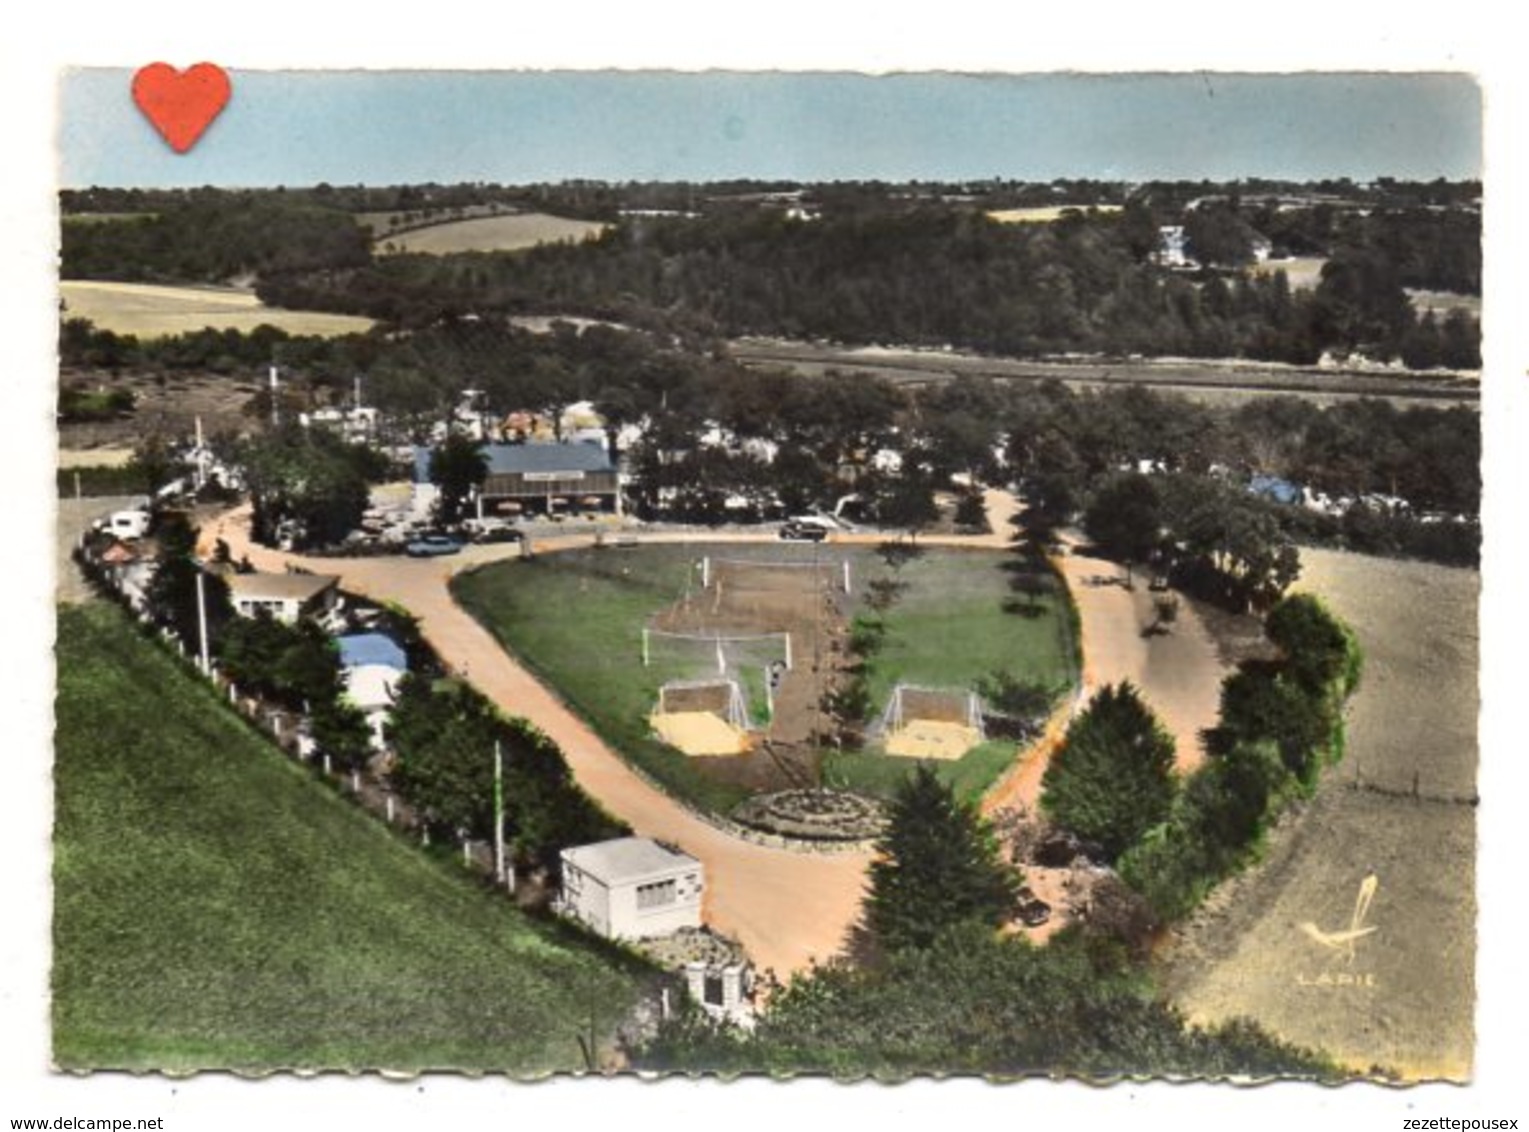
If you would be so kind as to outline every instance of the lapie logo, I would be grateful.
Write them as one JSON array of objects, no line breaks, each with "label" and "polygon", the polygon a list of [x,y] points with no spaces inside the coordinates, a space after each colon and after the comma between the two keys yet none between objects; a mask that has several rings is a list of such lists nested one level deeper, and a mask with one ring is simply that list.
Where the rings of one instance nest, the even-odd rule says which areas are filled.
[{"label": "lapie logo", "polygon": [[1370,873],[1361,882],[1351,918],[1347,927],[1325,930],[1310,921],[1299,924],[1300,930],[1315,943],[1345,958],[1351,965],[1354,961],[1358,942],[1375,932],[1376,926],[1368,922],[1369,911],[1378,887],[1378,879],[1374,873]]}]

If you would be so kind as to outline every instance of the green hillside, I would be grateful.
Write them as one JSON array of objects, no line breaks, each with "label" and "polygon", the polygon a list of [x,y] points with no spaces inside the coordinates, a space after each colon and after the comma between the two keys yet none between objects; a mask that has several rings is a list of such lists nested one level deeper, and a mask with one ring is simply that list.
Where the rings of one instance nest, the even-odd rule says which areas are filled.
[{"label": "green hillside", "polygon": [[217,696],[136,632],[113,606],[92,604],[59,610],[57,720],[53,1003],[54,1059],[63,1068],[444,1068],[531,1073],[582,1068],[577,1033],[591,1024],[606,1042],[638,997],[643,969],[521,914],[444,862],[431,859],[307,775],[226,709]]}]

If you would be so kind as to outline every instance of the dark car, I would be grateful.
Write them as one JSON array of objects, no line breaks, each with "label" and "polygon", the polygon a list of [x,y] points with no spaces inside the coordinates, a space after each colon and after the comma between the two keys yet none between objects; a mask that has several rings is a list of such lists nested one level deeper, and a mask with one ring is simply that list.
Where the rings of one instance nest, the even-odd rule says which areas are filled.
[{"label": "dark car", "polygon": [[1049,921],[1051,914],[1051,906],[1043,900],[1034,899],[1026,902],[1021,905],[1018,912],[1021,922],[1028,927],[1037,927],[1043,925]]},{"label": "dark car", "polygon": [[441,534],[429,534],[407,544],[405,548],[406,555],[413,557],[431,557],[458,554],[463,545],[451,537]]},{"label": "dark car", "polygon": [[520,543],[525,541],[524,532],[518,529],[509,527],[496,527],[484,531],[474,537],[473,542],[480,544]]},{"label": "dark car", "polygon": [[778,533],[781,539],[788,540],[820,542],[827,538],[827,529],[817,524],[788,521],[781,526]]}]

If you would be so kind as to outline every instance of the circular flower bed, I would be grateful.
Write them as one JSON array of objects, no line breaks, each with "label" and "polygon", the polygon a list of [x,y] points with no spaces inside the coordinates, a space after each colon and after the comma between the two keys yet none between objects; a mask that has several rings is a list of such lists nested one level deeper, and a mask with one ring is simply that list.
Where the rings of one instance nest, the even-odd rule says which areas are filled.
[{"label": "circular flower bed", "polygon": [[825,841],[848,841],[869,839],[880,835],[886,820],[882,802],[859,795],[824,789],[797,789],[756,796],[739,805],[730,816],[741,824],[785,837]]}]

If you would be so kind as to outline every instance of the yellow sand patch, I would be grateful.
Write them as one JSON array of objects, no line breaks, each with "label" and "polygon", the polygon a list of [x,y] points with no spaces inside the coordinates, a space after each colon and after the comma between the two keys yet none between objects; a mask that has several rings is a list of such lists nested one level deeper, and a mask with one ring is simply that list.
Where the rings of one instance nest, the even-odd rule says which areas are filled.
[{"label": "yellow sand patch", "polygon": [[904,727],[890,734],[886,739],[885,748],[888,754],[909,757],[935,759],[956,759],[981,742],[981,736],[977,729],[960,723],[925,720],[912,720]]},{"label": "yellow sand patch", "polygon": [[1067,212],[1111,214],[1123,211],[1120,205],[1064,205],[1057,206],[1031,207],[989,211],[986,216],[1001,223],[1014,224],[1039,223],[1050,223],[1059,219]]},{"label": "yellow sand patch", "polygon": [[742,753],[745,749],[745,735],[711,712],[669,712],[651,714],[649,723],[662,740],[689,755],[729,755]]},{"label": "yellow sand patch", "polygon": [[66,317],[88,318],[97,328],[147,338],[194,332],[205,328],[232,329],[247,332],[262,324],[272,325],[297,335],[334,335],[366,332],[374,323],[371,319],[318,312],[286,311],[265,306],[253,292],[245,289],[181,287],[107,281],[70,280],[59,283]]}]

